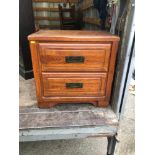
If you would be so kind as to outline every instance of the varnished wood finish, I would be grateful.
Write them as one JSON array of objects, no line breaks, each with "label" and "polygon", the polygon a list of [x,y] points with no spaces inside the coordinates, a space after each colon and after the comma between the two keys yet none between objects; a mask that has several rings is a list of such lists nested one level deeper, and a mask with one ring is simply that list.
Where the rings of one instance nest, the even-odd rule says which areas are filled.
[{"label": "varnished wood finish", "polygon": [[68,41],[72,42],[83,41],[85,42],[90,41],[98,42],[98,41],[102,42],[107,41],[105,42],[118,41],[119,39],[120,38],[116,36],[111,34],[111,33],[103,31],[91,31],[71,30],[41,30],[28,36],[28,39],[34,41],[64,41],[64,42]]},{"label": "varnished wood finish", "polygon": [[41,100],[41,95],[42,97],[41,90],[41,79],[38,77],[40,77],[40,73],[39,62],[37,61],[39,58],[37,50],[37,43],[35,41],[31,41],[30,45],[31,51],[32,60],[33,64],[32,62],[33,66],[33,69],[35,81],[36,89],[36,94],[38,102],[42,101]]},{"label": "varnished wood finish", "polygon": [[[44,73],[42,74],[43,80],[43,96],[47,97],[54,96],[58,96],[67,97],[71,96],[75,97],[86,96],[104,96],[105,94],[105,90],[107,74],[105,73],[85,73],[81,74],[77,73],[51,73]],[[80,88],[68,88],[66,87],[66,83],[81,83],[83,86]]]},{"label": "varnished wood finish", "polygon": [[[38,101],[38,106],[41,108],[47,108],[55,105],[61,103],[91,103],[98,106],[103,107],[107,106],[109,102],[110,98],[113,77],[115,65],[115,61],[117,49],[119,38],[106,32],[96,31],[68,31],[52,30],[50,31],[40,31],[32,35],[28,36],[30,43],[32,56],[33,66],[35,76],[37,97]],[[77,60],[72,62],[66,61],[66,57],[83,57],[82,61]]]},{"label": "varnished wood finish", "polygon": [[[40,57],[39,61],[40,61],[42,71],[108,71],[108,67],[110,55],[111,45],[110,43],[106,44],[95,44],[95,47],[94,44],[83,44],[77,43],[79,44],[73,43],[75,44],[67,43],[66,44],[61,42],[62,43],[38,43],[39,47],[39,51]],[[72,57],[80,56],[84,58],[84,62],[83,62],[77,63],[79,62],[67,63],[65,60],[65,58],[70,56],[74,56]]]},{"label": "varnished wood finish", "polygon": [[107,85],[106,96],[106,100],[109,101],[110,99],[112,85],[113,77],[115,66],[116,57],[118,46],[118,41],[112,43],[112,48],[110,62],[108,74]]}]

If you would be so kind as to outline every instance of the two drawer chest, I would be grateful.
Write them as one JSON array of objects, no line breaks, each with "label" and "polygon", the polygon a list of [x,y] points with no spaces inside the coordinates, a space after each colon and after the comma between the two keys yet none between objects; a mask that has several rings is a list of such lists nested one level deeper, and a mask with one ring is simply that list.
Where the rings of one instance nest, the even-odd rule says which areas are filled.
[{"label": "two drawer chest", "polygon": [[119,39],[120,38],[107,32],[99,31],[59,30],[41,30],[37,32],[28,36],[30,44],[34,75],[36,86],[36,92],[38,104],[39,108],[48,108],[60,103],[91,103],[95,105],[100,107],[104,107],[108,105],[110,98],[112,86],[113,77],[115,66],[115,62]]}]

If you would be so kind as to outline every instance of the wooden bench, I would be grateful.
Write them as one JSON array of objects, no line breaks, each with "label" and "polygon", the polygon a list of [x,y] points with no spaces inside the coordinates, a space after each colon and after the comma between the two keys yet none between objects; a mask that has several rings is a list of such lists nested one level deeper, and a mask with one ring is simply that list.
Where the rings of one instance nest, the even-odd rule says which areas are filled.
[{"label": "wooden bench", "polygon": [[118,129],[118,120],[115,114],[110,107],[106,108],[101,108],[88,104],[64,104],[58,105],[53,108],[49,109],[39,109],[36,104],[35,95],[35,88],[33,79],[29,80],[25,80],[20,76],[20,97],[19,128],[20,142],[29,141],[51,140],[62,139],[88,138],[89,137],[108,137],[109,141],[108,146],[108,152],[115,143],[114,139]]}]

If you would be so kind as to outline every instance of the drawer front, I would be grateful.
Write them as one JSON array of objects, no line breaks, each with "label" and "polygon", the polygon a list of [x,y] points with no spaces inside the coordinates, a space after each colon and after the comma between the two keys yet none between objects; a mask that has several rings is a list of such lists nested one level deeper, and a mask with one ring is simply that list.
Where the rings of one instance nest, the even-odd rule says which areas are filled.
[{"label": "drawer front", "polygon": [[43,83],[42,81],[43,87],[43,96],[47,97],[58,96],[99,96],[104,96],[105,92],[105,90],[107,75],[106,73],[96,74],[98,73],[93,74],[83,73],[84,74],[74,73],[51,73],[53,74],[48,73],[44,73],[43,72],[42,77]]},{"label": "drawer front", "polygon": [[40,63],[42,71],[108,71],[108,67],[110,55],[111,44],[65,44],[43,43],[39,43],[39,49]]}]

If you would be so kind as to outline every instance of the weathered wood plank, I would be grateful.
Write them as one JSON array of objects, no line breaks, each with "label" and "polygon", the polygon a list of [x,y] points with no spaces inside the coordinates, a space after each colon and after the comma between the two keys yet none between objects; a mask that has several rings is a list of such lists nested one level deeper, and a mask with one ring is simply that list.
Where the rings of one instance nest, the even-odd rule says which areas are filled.
[{"label": "weathered wood plank", "polygon": [[102,25],[100,23],[100,19],[96,18],[90,18],[86,17],[82,20],[86,23],[93,24],[98,26]]},{"label": "weathered wood plank", "polygon": [[88,9],[89,9],[89,8],[94,6],[93,1],[94,0],[84,0],[81,5],[80,10],[84,11]]},{"label": "weathered wood plank", "polygon": [[[45,16],[47,17],[41,16],[35,16],[35,20],[43,20],[56,21],[60,21],[60,18],[58,17],[49,17]],[[68,17],[64,17],[68,20],[72,20],[72,19]]]},{"label": "weathered wood plank", "polygon": [[58,12],[60,10],[58,8],[44,7],[33,7],[33,10],[36,11],[43,11],[54,12]]},{"label": "weathered wood plank", "polygon": [[116,127],[110,127],[100,126],[98,127],[94,127],[76,128],[68,128],[64,129],[56,128],[52,129],[54,128],[37,129],[21,130],[20,131],[20,136],[19,138],[20,142],[29,141],[49,140],[68,139],[88,138],[91,137],[103,137],[112,136],[116,135],[117,129]]},{"label": "weathered wood plank", "polygon": [[[59,9],[58,8],[46,7],[33,7],[33,10],[36,11],[44,11],[55,12],[59,12]],[[64,12],[68,12],[72,10],[70,9],[66,8],[68,9],[63,9]]]},{"label": "weathered wood plank", "polygon": [[[87,104],[83,109],[80,105],[73,106],[75,105],[60,105],[55,108],[47,109],[31,108],[27,109],[24,113],[23,108],[20,112],[20,119],[19,127],[20,129],[41,128],[53,127],[53,128],[57,127],[58,128],[73,127],[92,126],[118,126],[118,121],[115,114],[114,114],[110,108],[99,108],[92,106],[92,109],[87,108]],[[70,109],[75,109],[73,110]]]},{"label": "weathered wood plank", "polygon": [[[58,3],[63,3],[67,1],[65,0],[31,0],[34,2],[45,2]],[[70,0],[70,3],[78,3],[78,0]]]},{"label": "weathered wood plank", "polygon": [[39,28],[42,29],[60,29],[60,25],[58,23],[57,25],[55,24],[47,25],[39,24]]}]

